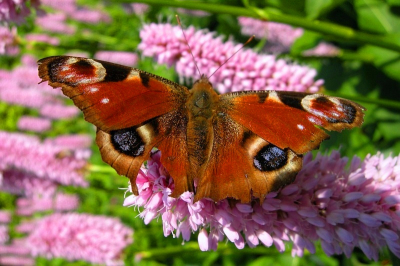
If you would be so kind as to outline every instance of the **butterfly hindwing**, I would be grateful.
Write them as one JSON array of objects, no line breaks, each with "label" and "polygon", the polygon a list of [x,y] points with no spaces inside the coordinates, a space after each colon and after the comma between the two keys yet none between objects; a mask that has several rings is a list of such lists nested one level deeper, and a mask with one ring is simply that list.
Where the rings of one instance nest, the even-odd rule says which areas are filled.
[{"label": "butterfly hindwing", "polygon": [[275,191],[286,184],[291,183],[302,166],[302,156],[296,154],[289,149],[281,149],[266,141],[244,127],[240,125],[228,116],[220,116],[213,124],[214,137],[212,151],[206,168],[199,178],[195,199],[198,200],[205,197],[211,198],[215,201],[227,198],[234,198],[240,200],[242,203],[249,202],[254,198],[258,198],[262,201],[265,196],[268,192]]}]

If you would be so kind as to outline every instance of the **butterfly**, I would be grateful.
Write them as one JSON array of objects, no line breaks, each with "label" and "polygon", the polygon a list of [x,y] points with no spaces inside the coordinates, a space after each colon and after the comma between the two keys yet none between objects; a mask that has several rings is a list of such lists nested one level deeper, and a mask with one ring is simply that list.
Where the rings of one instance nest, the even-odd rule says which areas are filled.
[{"label": "butterfly", "polygon": [[141,70],[99,60],[67,56],[54,56],[38,60],[40,78],[54,88],[61,87],[64,94],[73,100],[74,104],[83,111],[85,119],[97,127],[96,140],[103,160],[110,165],[120,174],[128,177],[134,194],[139,194],[135,181],[141,166],[150,156],[152,149],[156,146],[161,152],[161,162],[174,180],[174,189],[170,196],[177,197],[187,191],[194,192],[194,201],[208,197],[216,202],[226,198],[235,199],[243,203],[247,203],[254,199],[263,199],[268,192],[275,191],[292,182],[302,167],[302,154],[317,148],[321,142],[329,137],[325,130],[341,131],[362,125],[365,108],[350,100],[318,94],[282,91],[248,91],[217,94],[208,79],[204,75],[194,83],[191,89],[166,79]]}]

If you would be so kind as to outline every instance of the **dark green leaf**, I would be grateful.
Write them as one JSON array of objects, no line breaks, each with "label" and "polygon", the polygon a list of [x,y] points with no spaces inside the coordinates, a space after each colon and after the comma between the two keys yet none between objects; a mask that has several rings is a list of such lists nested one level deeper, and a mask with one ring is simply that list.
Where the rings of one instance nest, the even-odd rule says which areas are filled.
[{"label": "dark green leaf", "polygon": [[400,32],[400,17],[396,16],[391,12],[390,7],[385,1],[375,0],[355,0],[355,6],[358,17],[358,24],[361,29],[367,31],[378,33],[391,33]]}]

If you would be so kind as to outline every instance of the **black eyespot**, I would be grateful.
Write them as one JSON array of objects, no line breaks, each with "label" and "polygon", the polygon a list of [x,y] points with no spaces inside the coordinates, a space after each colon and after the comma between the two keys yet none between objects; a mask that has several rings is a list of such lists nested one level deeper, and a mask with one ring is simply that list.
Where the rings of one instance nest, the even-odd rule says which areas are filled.
[{"label": "black eyespot", "polygon": [[139,156],[143,154],[145,149],[145,144],[142,139],[137,132],[135,128],[127,128],[129,129],[125,129],[113,131],[111,133],[112,138],[111,139],[114,146],[118,151],[124,154],[135,157]]},{"label": "black eyespot", "polygon": [[276,170],[286,165],[288,159],[287,156],[287,151],[279,148],[271,144],[267,144],[269,145],[264,146],[257,154],[254,159],[253,163],[256,168],[261,171],[271,171]]}]

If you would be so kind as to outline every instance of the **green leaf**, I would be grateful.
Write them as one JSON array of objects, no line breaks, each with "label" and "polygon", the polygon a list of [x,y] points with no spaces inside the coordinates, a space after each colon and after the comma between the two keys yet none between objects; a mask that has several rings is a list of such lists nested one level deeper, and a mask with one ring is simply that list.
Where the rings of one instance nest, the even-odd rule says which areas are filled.
[{"label": "green leaf", "polygon": [[359,53],[363,53],[367,55],[372,56],[373,60],[372,61],[375,66],[381,70],[388,76],[396,80],[400,80],[400,54],[396,52],[382,48],[374,46],[365,46],[359,50]]},{"label": "green leaf", "polygon": [[377,0],[355,0],[355,6],[358,17],[358,24],[361,29],[367,31],[378,33],[391,33],[400,32],[400,18],[392,13],[390,7],[386,2]]},{"label": "green leaf", "polygon": [[305,3],[305,9],[307,16],[307,18],[311,19],[315,19],[319,17],[328,10],[332,7],[337,5],[334,3],[340,0],[306,0]]},{"label": "green leaf", "polygon": [[291,49],[291,54],[295,55],[299,55],[304,51],[312,48],[316,46],[321,38],[321,35],[317,33],[310,31],[304,31],[303,35],[296,39],[296,41],[292,44]]},{"label": "green leaf", "polygon": [[394,6],[400,6],[400,0],[388,0],[386,1],[389,5]]}]

